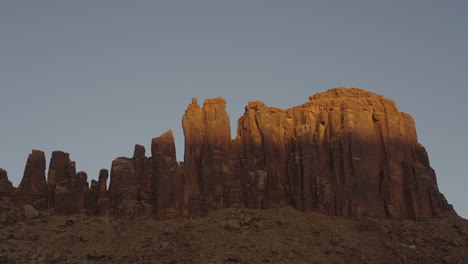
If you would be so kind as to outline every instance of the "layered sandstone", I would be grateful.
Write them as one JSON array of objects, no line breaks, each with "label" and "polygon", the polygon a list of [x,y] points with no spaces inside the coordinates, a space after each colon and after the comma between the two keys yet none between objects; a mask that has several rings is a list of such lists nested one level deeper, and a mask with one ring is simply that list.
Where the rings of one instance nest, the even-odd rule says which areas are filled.
[{"label": "layered sandstone", "polygon": [[455,212],[438,190],[434,171],[430,166],[427,152],[417,139],[414,121],[410,115],[398,111],[395,102],[384,97],[358,88],[336,88],[310,97],[307,103],[286,110],[270,107],[259,101],[249,102],[242,117],[238,121],[236,139],[231,139],[230,121],[226,111],[226,101],[222,98],[207,99],[201,108],[195,97],[182,118],[185,141],[184,163],[177,163],[173,133],[169,131],[151,141],[151,156],[147,158],[144,146],[136,145],[132,158],[119,157],[112,162],[109,188],[107,189],[108,170],[101,170],[98,181],[93,180],[88,188],[86,172],[76,173],[75,163],[70,161],[68,153],[57,151],[52,153],[47,184],[45,180],[45,160],[43,152],[35,151],[29,157],[22,183],[13,191],[0,170],[0,193],[12,193],[17,204],[32,203],[39,209],[47,208],[61,214],[84,213],[95,215],[133,216],[142,214],[169,217],[184,215],[202,215],[211,210],[228,207],[267,208],[290,206],[303,211],[316,211],[339,216],[403,218],[439,217]]}]

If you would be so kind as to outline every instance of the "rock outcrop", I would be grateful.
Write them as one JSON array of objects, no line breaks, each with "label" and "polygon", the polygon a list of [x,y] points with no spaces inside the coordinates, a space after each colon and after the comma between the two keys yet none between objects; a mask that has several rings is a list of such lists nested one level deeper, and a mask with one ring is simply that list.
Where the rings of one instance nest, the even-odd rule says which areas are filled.
[{"label": "rock outcrop", "polygon": [[0,168],[0,195],[8,195],[12,193],[15,189],[12,184],[11,181],[9,181],[7,173],[5,170]]},{"label": "rock outcrop", "polygon": [[151,151],[152,156],[149,160],[152,162],[147,165],[151,167],[152,185],[146,184],[146,189],[152,189],[152,200],[156,207],[157,214],[162,217],[172,217],[181,215],[182,197],[184,182],[182,173],[176,158],[176,151],[174,139],[172,131],[170,130],[160,136],[152,139]]},{"label": "rock outcrop", "polygon": [[61,151],[53,151],[51,158],[47,177],[48,189],[48,208],[58,214],[69,214],[74,213],[72,206],[73,201],[72,200],[71,179],[76,175],[76,166],[74,162],[69,159],[69,154]]},{"label": "rock outcrop", "polygon": [[247,176],[246,184],[256,187],[250,189],[246,198],[246,206],[254,208],[268,208],[288,204],[302,210],[314,210],[330,214],[348,216],[373,216],[395,218],[408,218],[438,216],[451,209],[438,191],[434,173],[428,162],[427,154],[422,146],[418,143],[413,119],[409,115],[399,112],[394,102],[381,96],[359,89],[338,88],[309,97],[310,101],[300,106],[285,110],[267,107],[262,102],[251,102],[246,109],[246,113],[239,121],[238,133],[242,139],[243,171],[242,175]]},{"label": "rock outcrop", "polygon": [[230,121],[226,111],[226,101],[222,98],[207,99],[200,108],[197,99],[193,98],[182,119],[185,142],[184,163],[178,163],[172,130],[151,141],[151,157],[146,157],[144,146],[136,145],[132,158],[119,157],[112,162],[109,189],[107,189],[108,170],[101,170],[98,181],[93,180],[89,188],[86,173],[76,171],[75,163],[70,161],[68,153],[53,151],[46,184],[44,153],[34,150],[28,159],[23,179],[17,191],[9,184],[4,171],[0,169],[0,195],[12,194],[17,205],[28,203],[39,209],[49,209],[60,214],[86,213],[92,215],[134,216],[144,214],[167,218],[183,215],[203,215],[208,211],[227,207],[272,208],[290,205],[301,211],[316,211],[332,215],[360,217],[370,216],[403,219],[412,218],[441,217],[455,212],[438,189],[434,170],[430,166],[426,149],[418,143],[414,120],[410,115],[399,112],[394,101],[358,88],[336,88],[310,97],[307,103],[286,110],[270,107],[259,101],[249,102],[242,117],[238,121],[236,139],[231,139]]},{"label": "rock outcrop", "polygon": [[258,101],[250,102],[238,123],[238,138],[230,141],[229,120],[225,111],[225,101],[219,98],[207,100],[201,110],[195,100],[189,106],[183,118],[183,125],[185,136],[185,207],[183,212],[188,213],[199,210],[196,200],[206,209],[228,206],[235,202],[236,193],[240,193],[241,204],[249,208],[268,208],[289,205],[301,210],[313,210],[335,215],[352,216],[373,216],[395,218],[412,218],[440,216],[453,210],[438,191],[434,172],[429,166],[426,150],[418,143],[413,119],[409,115],[399,112],[394,102],[381,96],[359,89],[336,88],[310,97],[308,103],[285,110],[269,107]]},{"label": "rock outcrop", "polygon": [[224,186],[226,175],[232,171],[228,157],[230,149],[230,121],[225,109],[226,103],[224,98],[207,99],[202,108],[197,104],[197,100],[194,98],[186,111],[182,121],[185,137],[184,174],[185,183],[183,209],[183,213],[201,214],[208,208],[222,208],[226,206]]},{"label": "rock outcrop", "polygon": [[107,188],[107,180],[109,176],[109,171],[106,169],[101,169],[99,173],[99,176],[97,184],[97,205],[96,212],[97,214],[102,216],[109,215],[110,209],[110,197]]},{"label": "rock outcrop", "polygon": [[48,188],[45,176],[46,165],[46,161],[44,152],[37,150],[32,150],[32,154],[29,154],[25,168],[24,174],[19,186],[15,191],[14,194],[15,199],[14,200],[16,205],[30,204],[39,210],[47,209]]}]

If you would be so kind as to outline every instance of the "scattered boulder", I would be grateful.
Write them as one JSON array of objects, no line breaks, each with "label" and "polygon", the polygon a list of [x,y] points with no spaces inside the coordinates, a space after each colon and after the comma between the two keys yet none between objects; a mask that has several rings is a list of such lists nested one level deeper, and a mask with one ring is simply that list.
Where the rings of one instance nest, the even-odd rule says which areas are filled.
[{"label": "scattered boulder", "polygon": [[28,204],[26,204],[22,206],[22,209],[24,217],[28,219],[32,219],[35,218],[39,216],[39,212],[32,206]]}]

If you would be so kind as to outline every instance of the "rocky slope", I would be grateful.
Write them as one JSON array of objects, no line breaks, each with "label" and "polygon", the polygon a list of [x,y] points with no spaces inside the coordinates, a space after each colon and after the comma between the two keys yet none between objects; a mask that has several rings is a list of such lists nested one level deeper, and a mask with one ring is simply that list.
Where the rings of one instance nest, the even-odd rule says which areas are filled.
[{"label": "rocky slope", "polygon": [[451,215],[455,213],[438,189],[434,170],[430,167],[427,152],[418,142],[414,122],[410,115],[398,111],[394,102],[379,95],[356,88],[336,88],[310,97],[307,103],[285,110],[269,107],[259,101],[249,102],[242,117],[238,120],[237,137],[231,140],[230,121],[225,109],[226,101],[222,98],[207,99],[201,108],[194,98],[181,119],[185,137],[184,162],[176,162],[174,139],[171,130],[152,140],[150,157],[145,156],[145,147],[136,144],[133,158],[119,157],[113,161],[110,173],[110,183],[107,189],[108,170],[102,170],[97,181],[92,180],[89,187],[86,172],[76,172],[76,166],[67,152],[53,151],[46,180],[46,162],[43,151],[34,150],[29,156],[21,183],[16,189],[11,186],[4,171],[0,170],[0,196],[18,206],[29,204],[40,210],[47,209],[56,214],[75,214],[128,216],[155,215],[161,217],[204,215],[213,210],[232,207],[256,209],[264,209],[291,206],[302,211],[315,211],[331,215],[353,217],[378,217],[404,219],[415,219]]},{"label": "rocky slope", "polygon": [[142,264],[197,263],[203,264],[216,263],[244,263],[248,264],[265,263],[319,264],[323,263],[440,264],[468,264],[468,221],[457,217],[451,216],[440,219],[431,218],[419,221],[409,220],[393,220],[382,218],[350,218],[331,216],[313,212],[301,212],[290,207],[261,210],[227,208],[214,211],[202,218],[179,218],[157,221],[151,218],[124,219],[111,217],[88,217],[81,215],[62,216],[45,212],[38,213],[31,212],[31,208],[19,208],[7,214],[0,214],[0,264],[23,264],[35,263],[40,264],[63,263],[77,264],[96,263]]}]

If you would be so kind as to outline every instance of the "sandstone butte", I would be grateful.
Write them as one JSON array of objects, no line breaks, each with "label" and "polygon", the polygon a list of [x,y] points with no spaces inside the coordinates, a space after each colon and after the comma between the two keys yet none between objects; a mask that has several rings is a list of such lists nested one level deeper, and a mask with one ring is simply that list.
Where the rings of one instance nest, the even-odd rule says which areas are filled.
[{"label": "sandstone butte", "polygon": [[191,215],[203,215],[211,210],[230,207],[257,208],[270,208],[290,206],[302,211],[314,211],[332,215],[351,217],[380,217],[398,219],[415,219],[444,216],[456,213],[438,189],[435,172],[430,166],[427,152],[417,139],[415,123],[410,115],[398,111],[395,102],[382,96],[357,88],[336,88],[310,96],[307,103],[286,110],[270,107],[259,101],[249,102],[242,117],[238,121],[236,139],[231,139],[230,121],[225,108],[227,102],[222,98],[207,99],[201,108],[195,97],[183,116],[182,123],[185,139],[184,162],[177,162],[174,140],[171,130],[151,140],[151,155],[147,158],[144,146],[136,145],[133,158],[119,157],[112,162],[109,187],[107,187],[108,169],[101,170],[99,178],[88,183],[86,172],[76,172],[76,166],[67,152],[53,151],[46,176],[46,161],[43,151],[35,150],[29,155],[20,185],[15,189],[9,181],[5,170],[0,169],[0,194],[17,206],[30,204],[39,210],[48,210],[58,214],[77,214],[123,216],[151,215],[164,218]]}]

